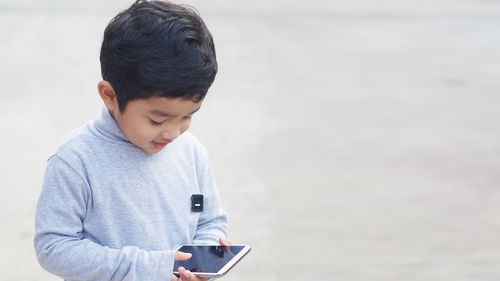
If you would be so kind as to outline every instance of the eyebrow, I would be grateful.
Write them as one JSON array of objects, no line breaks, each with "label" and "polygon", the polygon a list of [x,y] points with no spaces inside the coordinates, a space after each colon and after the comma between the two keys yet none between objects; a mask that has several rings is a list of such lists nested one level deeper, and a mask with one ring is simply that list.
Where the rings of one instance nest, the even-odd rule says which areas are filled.
[{"label": "eyebrow", "polygon": [[[151,113],[150,114],[162,116],[167,117],[172,117],[174,116],[168,113],[166,113],[160,110],[151,110],[147,112]],[[200,105],[197,109],[187,115],[191,115],[197,112],[201,107]]]}]

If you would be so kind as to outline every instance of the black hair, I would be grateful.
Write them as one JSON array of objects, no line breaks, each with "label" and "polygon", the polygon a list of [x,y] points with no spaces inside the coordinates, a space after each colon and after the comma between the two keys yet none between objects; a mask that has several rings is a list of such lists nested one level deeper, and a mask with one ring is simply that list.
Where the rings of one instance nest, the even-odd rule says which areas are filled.
[{"label": "black hair", "polygon": [[143,99],[155,96],[174,98],[182,98],[195,101],[203,99],[214,80],[217,72],[217,64],[214,44],[211,34],[197,12],[193,8],[162,1],[148,1],[138,0],[129,8],[123,11],[111,20],[105,30],[100,54],[101,70],[102,78],[111,84],[116,94],[120,111],[123,112],[128,102],[135,99]]}]

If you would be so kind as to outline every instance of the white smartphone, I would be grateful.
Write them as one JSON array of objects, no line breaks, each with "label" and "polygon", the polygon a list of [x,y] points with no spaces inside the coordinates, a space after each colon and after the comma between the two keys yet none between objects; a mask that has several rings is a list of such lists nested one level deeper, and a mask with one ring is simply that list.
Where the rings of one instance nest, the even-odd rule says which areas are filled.
[{"label": "white smartphone", "polygon": [[183,267],[199,277],[210,278],[222,277],[251,250],[250,246],[246,245],[233,245],[229,246],[213,245],[183,245],[176,250],[183,252],[191,253],[192,257],[186,261],[174,261],[174,274],[179,277],[178,268]]}]

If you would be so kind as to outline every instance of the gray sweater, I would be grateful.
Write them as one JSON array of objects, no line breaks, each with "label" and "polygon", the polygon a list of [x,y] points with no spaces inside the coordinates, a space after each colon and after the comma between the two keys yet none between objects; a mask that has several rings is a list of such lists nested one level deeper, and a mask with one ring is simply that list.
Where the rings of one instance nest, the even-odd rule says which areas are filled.
[{"label": "gray sweater", "polygon": [[[34,242],[39,263],[47,270],[67,280],[170,280],[173,267],[175,249],[182,244],[189,243],[218,244],[218,237],[227,237],[227,218],[219,203],[219,198],[205,148],[187,131],[156,154],[150,155],[128,141],[107,110],[103,108],[102,114],[95,120],[89,122],[66,138],[55,154],[49,158],[42,190],[38,201]],[[204,212],[191,212],[191,194],[204,194]]]}]

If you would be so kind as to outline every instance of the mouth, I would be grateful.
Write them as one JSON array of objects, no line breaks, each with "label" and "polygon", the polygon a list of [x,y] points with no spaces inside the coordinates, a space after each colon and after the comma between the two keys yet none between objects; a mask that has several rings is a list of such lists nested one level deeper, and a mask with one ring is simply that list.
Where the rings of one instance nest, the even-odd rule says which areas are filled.
[{"label": "mouth", "polygon": [[152,141],[152,142],[156,149],[157,148],[162,148],[166,146],[169,142],[160,142]]}]

